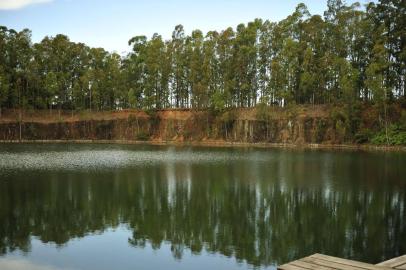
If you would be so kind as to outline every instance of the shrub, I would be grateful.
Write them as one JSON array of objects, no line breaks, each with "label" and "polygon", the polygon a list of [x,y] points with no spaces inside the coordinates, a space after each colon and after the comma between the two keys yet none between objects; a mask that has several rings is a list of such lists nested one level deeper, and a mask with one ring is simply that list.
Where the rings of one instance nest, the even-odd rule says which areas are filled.
[{"label": "shrub", "polygon": [[341,120],[338,120],[335,125],[335,127],[336,133],[338,137],[341,142],[345,141],[345,139],[347,131],[347,126],[345,122]]},{"label": "shrub", "polygon": [[321,142],[322,142],[326,133],[327,127],[328,129],[328,124],[325,119],[320,119],[316,120],[317,125],[316,126],[316,132],[315,130],[316,138],[316,142],[320,143]]},{"label": "shrub", "polygon": [[371,140],[372,143],[378,145],[385,145],[383,144],[392,145],[406,145],[406,131],[399,126],[397,125],[391,125],[388,129],[387,134],[385,129],[376,134]]},{"label": "shrub", "polygon": [[371,138],[373,135],[373,133],[368,129],[362,129],[356,133],[354,137],[354,139],[355,143],[360,144],[362,144],[370,142]]},{"label": "shrub", "polygon": [[256,119],[263,122],[268,122],[270,118],[270,114],[269,107],[264,103],[259,103],[256,107]]},{"label": "shrub", "polygon": [[399,120],[400,127],[404,130],[406,130],[406,110],[404,110],[401,112],[401,116]]},{"label": "shrub", "polygon": [[348,116],[346,114],[342,109],[338,108],[333,108],[330,114],[331,119],[335,122],[341,121],[342,122],[346,122],[348,118]]}]

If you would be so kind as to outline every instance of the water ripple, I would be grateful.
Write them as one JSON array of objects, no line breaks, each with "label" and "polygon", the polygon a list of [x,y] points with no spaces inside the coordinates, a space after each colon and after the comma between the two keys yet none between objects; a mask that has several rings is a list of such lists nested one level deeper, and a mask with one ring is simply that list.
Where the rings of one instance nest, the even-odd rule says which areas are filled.
[{"label": "water ripple", "polygon": [[0,170],[23,169],[57,170],[64,169],[68,170],[87,169],[115,168],[153,164],[166,163],[181,163],[185,164],[208,163],[224,163],[242,160],[263,161],[269,159],[269,156],[260,155],[248,156],[241,153],[219,152],[191,151],[181,151],[169,149],[167,150],[128,150],[111,149],[107,150],[90,150],[68,151],[52,151],[30,152],[0,152]]}]

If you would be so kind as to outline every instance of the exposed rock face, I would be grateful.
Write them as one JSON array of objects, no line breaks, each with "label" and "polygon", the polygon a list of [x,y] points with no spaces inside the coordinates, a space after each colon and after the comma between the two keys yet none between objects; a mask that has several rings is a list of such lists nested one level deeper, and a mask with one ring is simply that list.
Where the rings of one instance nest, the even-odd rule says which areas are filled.
[{"label": "exposed rock face", "polygon": [[311,114],[313,113],[290,116],[283,113],[276,113],[265,120],[259,120],[249,111],[240,111],[231,117],[225,118],[221,116],[216,117],[206,112],[182,111],[161,111],[151,115],[127,115],[123,117],[110,117],[106,120],[100,119],[87,119],[83,120],[77,119],[66,121],[40,121],[33,119],[22,121],[6,121],[0,122],[0,140],[8,141],[20,139],[20,132],[22,140],[121,140],[140,141],[144,140],[165,141],[192,141],[219,140],[241,142],[292,143],[296,144],[315,143],[341,143],[344,139],[336,129],[336,124],[327,113]]}]

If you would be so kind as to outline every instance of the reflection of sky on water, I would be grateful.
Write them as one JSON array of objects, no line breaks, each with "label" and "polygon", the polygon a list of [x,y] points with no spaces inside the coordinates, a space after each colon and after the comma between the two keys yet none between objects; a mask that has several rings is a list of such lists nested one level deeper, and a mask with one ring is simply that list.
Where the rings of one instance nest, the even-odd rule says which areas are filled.
[{"label": "reflection of sky on water", "polygon": [[[248,269],[255,269],[245,262],[236,262],[235,258],[226,256],[219,254],[214,254],[203,251],[199,254],[194,254],[190,251],[184,253],[181,260],[174,258],[169,243],[163,243],[159,249],[153,249],[149,243],[143,248],[128,248],[128,238],[131,237],[131,232],[123,225],[115,229],[110,229],[100,234],[89,235],[80,239],[76,238],[71,240],[63,246],[56,247],[55,244],[43,243],[37,239],[32,240],[30,252],[23,254],[19,252],[14,252],[10,254],[5,258],[0,258],[0,270],[81,270],[92,269],[105,270],[118,269],[123,270],[130,269],[144,270],[151,269],[194,269],[199,270]],[[272,267],[258,268],[254,268],[256,269],[276,269]],[[36,260],[40,257],[40,261]]]},{"label": "reflection of sky on water", "polygon": [[27,259],[23,258],[0,258],[0,269],[5,270],[74,270],[71,268],[63,268],[34,263]]}]

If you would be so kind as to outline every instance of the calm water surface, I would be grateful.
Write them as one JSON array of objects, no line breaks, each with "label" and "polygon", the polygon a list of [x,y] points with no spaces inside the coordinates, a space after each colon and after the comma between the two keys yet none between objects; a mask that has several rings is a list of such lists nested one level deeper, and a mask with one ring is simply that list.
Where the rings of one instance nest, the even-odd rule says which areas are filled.
[{"label": "calm water surface", "polygon": [[104,269],[273,269],[278,265],[316,252],[374,263],[406,253],[406,153],[225,148],[98,145],[14,145],[0,144],[0,270],[27,269],[41,270]]}]

